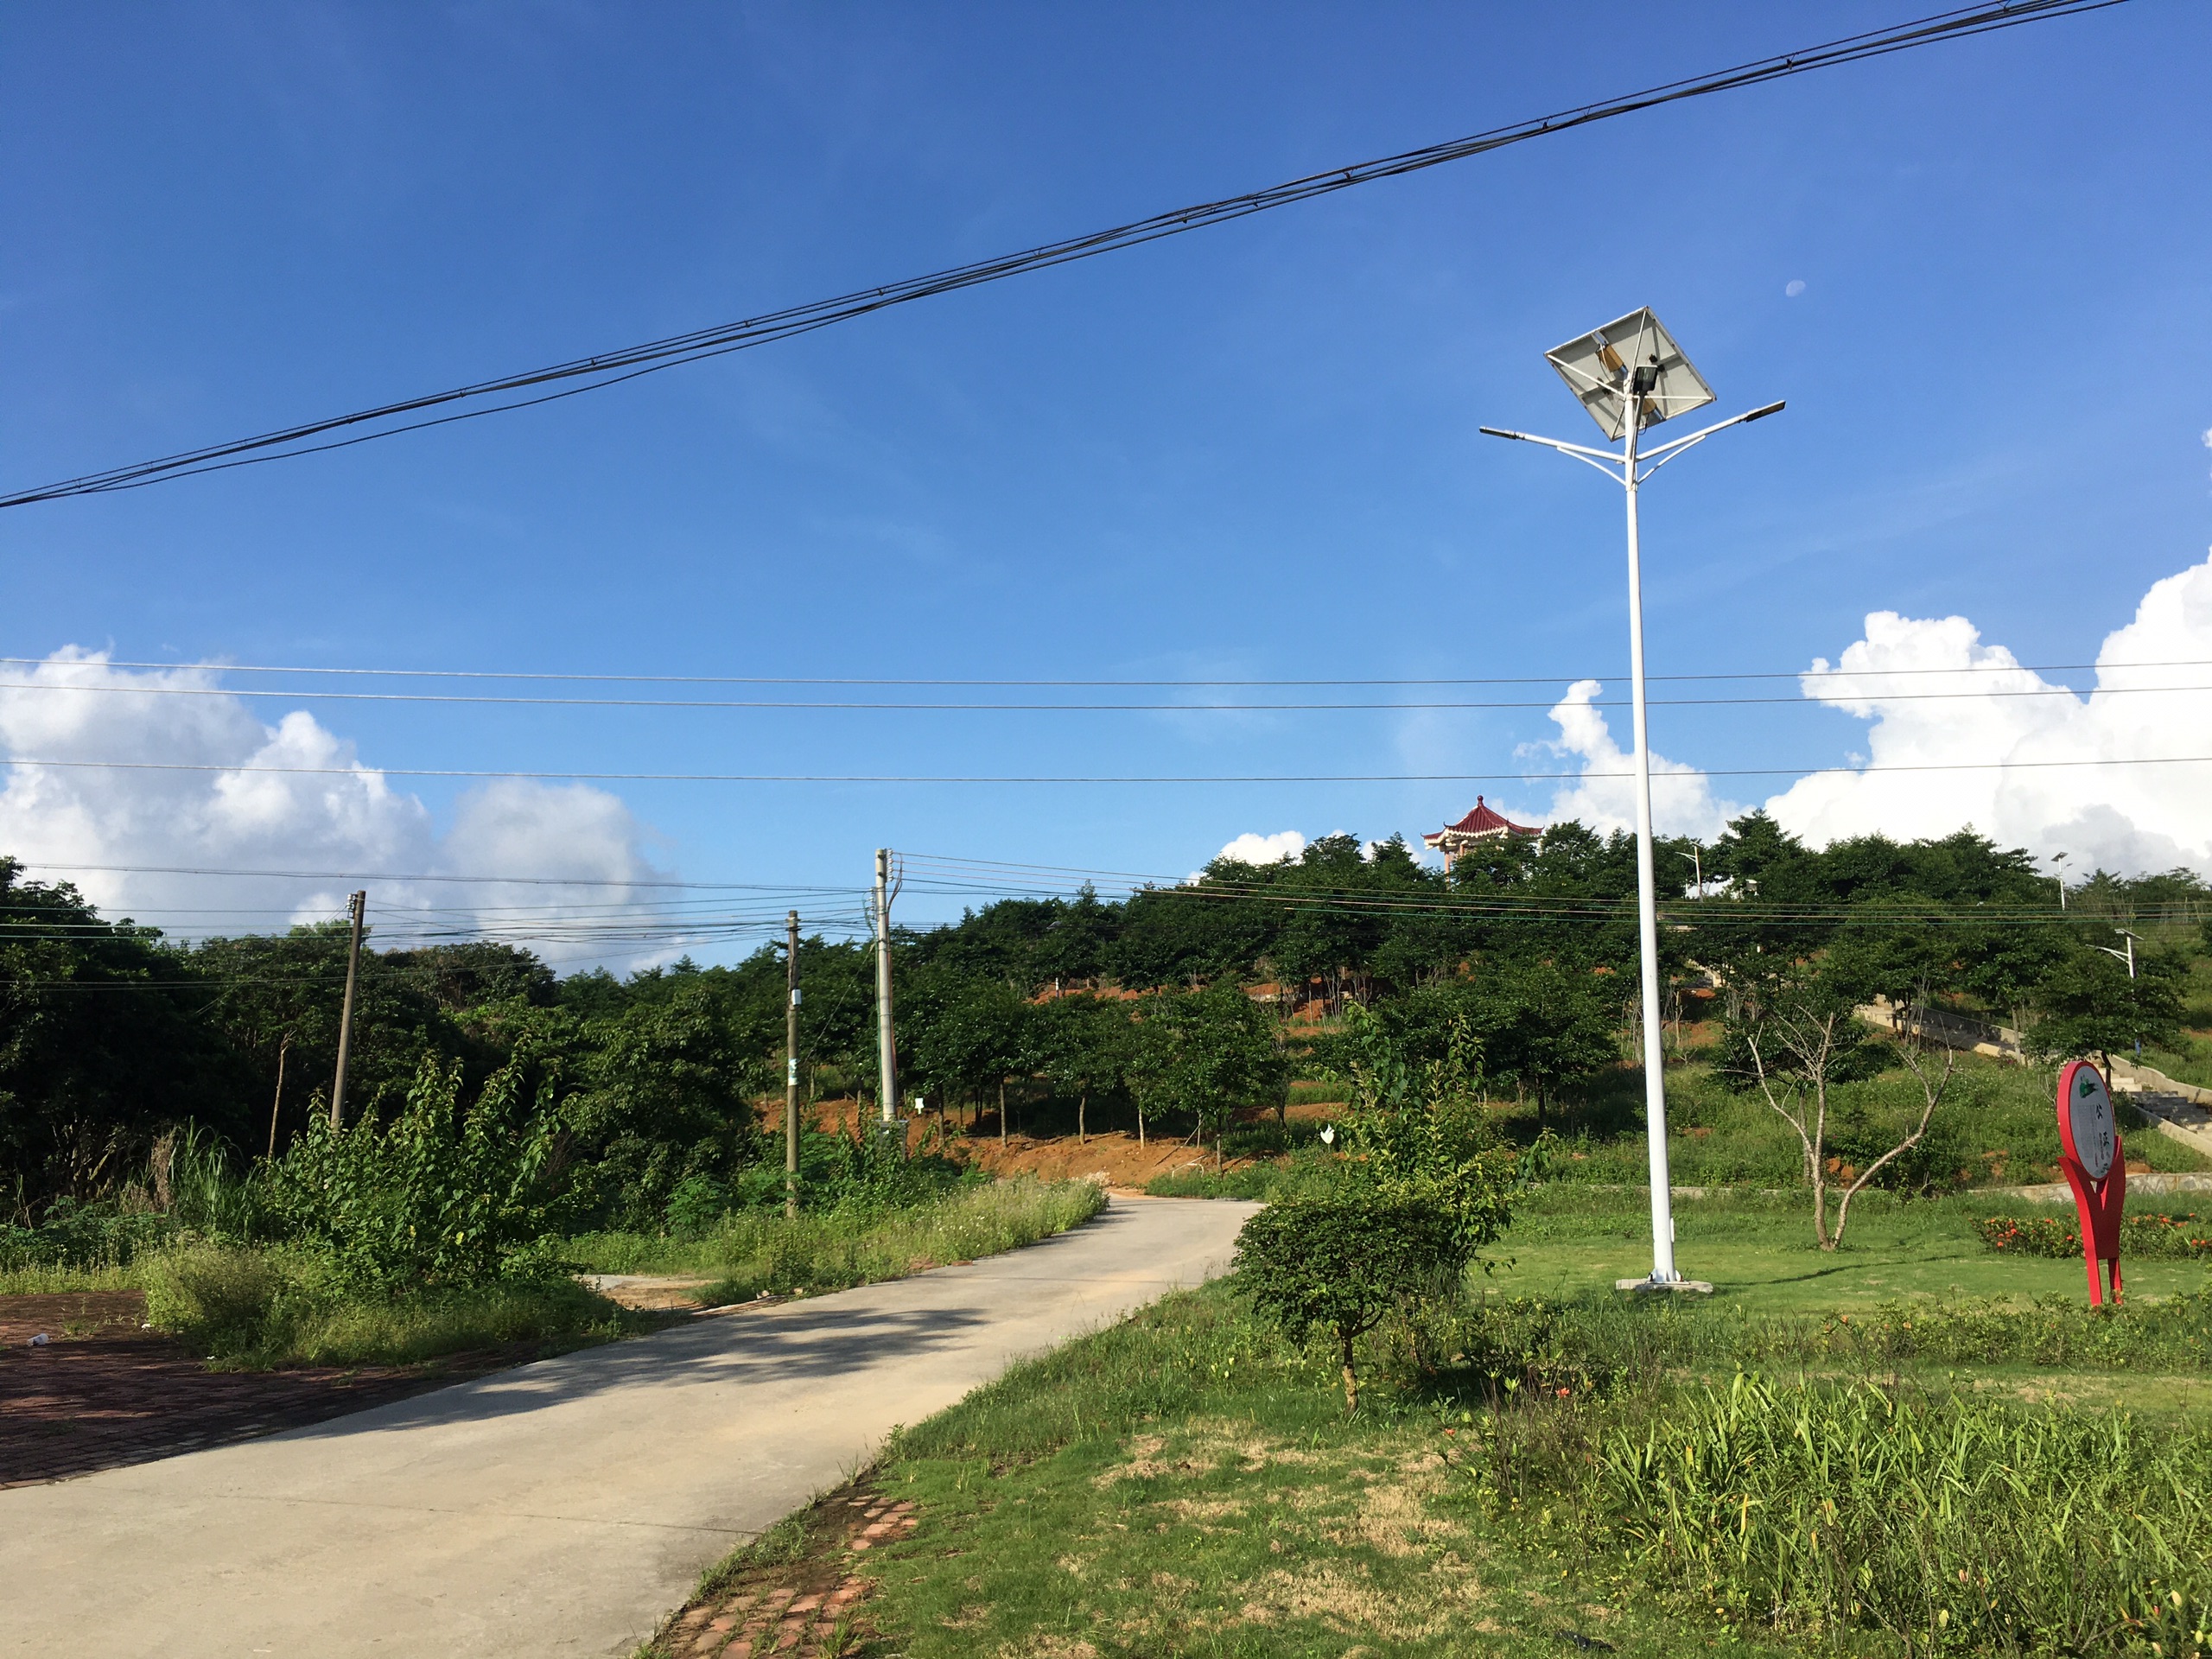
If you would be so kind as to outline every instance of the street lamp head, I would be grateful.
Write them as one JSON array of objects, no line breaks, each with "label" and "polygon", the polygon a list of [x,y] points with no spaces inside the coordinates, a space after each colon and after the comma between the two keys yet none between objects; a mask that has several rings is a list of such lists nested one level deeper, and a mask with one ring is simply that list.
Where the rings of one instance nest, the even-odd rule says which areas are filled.
[{"label": "street lamp head", "polygon": [[1620,439],[1626,430],[1628,404],[1635,397],[1643,411],[1640,425],[1645,428],[1715,401],[1714,394],[1650,310],[1643,308],[1551,351],[1545,355],[1611,442]]}]

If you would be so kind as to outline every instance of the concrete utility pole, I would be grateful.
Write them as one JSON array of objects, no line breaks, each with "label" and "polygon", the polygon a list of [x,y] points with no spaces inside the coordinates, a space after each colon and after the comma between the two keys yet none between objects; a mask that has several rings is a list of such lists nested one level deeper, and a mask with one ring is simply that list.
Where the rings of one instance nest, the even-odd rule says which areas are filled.
[{"label": "concrete utility pole", "polygon": [[874,891],[874,910],[876,932],[879,1020],[880,1111],[881,1124],[890,1125],[898,1122],[896,1065],[893,1019],[890,920],[890,904],[896,892],[891,882],[891,851],[886,848],[876,851]]},{"label": "concrete utility pole", "polygon": [[785,1168],[785,1217],[795,1217],[798,1211],[798,1180],[799,1166],[799,1084],[798,1033],[800,993],[798,979],[799,917],[795,909],[787,913],[787,986],[786,1033],[787,1066],[785,1120],[786,1147]]},{"label": "concrete utility pole", "polygon": [[329,1121],[333,1130],[341,1128],[350,1051],[351,1026],[355,1001],[358,968],[365,908],[365,891],[355,892],[350,898],[351,935]]}]

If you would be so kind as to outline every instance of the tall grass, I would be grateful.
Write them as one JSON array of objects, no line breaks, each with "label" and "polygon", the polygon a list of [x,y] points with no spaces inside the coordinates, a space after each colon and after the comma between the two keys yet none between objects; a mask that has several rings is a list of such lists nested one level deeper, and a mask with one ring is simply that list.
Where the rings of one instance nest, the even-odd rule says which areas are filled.
[{"label": "tall grass", "polygon": [[2200,1428],[2148,1432],[2127,1414],[2028,1411],[1975,1397],[1893,1392],[1862,1384],[1827,1387],[1740,1375],[1726,1386],[1678,1396],[1648,1425],[1600,1434],[1590,1486],[1593,1516],[1648,1578],[1736,1623],[1820,1636],[1878,1631],[1909,1653],[2092,1653],[2161,1639],[2168,1654],[2212,1643],[2212,1434]]},{"label": "tall grass", "polygon": [[570,1280],[530,1281],[365,1299],[334,1281],[325,1263],[310,1253],[202,1243],[184,1244],[143,1259],[137,1268],[149,1320],[220,1367],[251,1370],[307,1364],[417,1363],[456,1353],[533,1344],[546,1351],[583,1345],[651,1327],[654,1319],[636,1316]]},{"label": "tall grass", "polygon": [[1026,1178],[989,1185],[961,1187],[935,1203],[888,1211],[855,1205],[786,1219],[779,1211],[747,1211],[728,1214],[708,1236],[690,1242],[627,1234],[590,1234],[570,1242],[568,1254],[579,1263],[601,1272],[696,1274],[714,1281],[700,1296],[707,1302],[744,1301],[762,1294],[844,1288],[1030,1244],[1089,1220],[1105,1205],[1104,1193],[1089,1181],[1052,1183]]},{"label": "tall grass", "polygon": [[1888,1304],[1866,1312],[1802,1315],[1762,1314],[1734,1306],[1652,1305],[1617,1297],[1564,1300],[1480,1294],[1467,1303],[1411,1316],[1402,1332],[1416,1368],[1435,1378],[1438,1389],[1468,1389],[1492,1397],[1518,1388],[1581,1393],[1643,1382],[1671,1372],[1784,1366],[1868,1375],[1938,1365],[1996,1365],[2165,1373],[2212,1370],[2212,1293],[2095,1308],[2065,1298],[2041,1298],[2025,1304],[1980,1300],[1946,1306]]}]

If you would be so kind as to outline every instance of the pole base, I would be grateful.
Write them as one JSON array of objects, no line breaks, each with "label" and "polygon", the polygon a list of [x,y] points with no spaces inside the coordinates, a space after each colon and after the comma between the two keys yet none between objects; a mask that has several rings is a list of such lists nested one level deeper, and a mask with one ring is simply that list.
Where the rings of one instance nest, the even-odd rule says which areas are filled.
[{"label": "pole base", "polygon": [[1710,1295],[1714,1294],[1715,1287],[1712,1282],[1686,1279],[1678,1279],[1671,1281],[1646,1279],[1621,1279],[1615,1281],[1615,1290],[1630,1293],[1676,1293]]}]

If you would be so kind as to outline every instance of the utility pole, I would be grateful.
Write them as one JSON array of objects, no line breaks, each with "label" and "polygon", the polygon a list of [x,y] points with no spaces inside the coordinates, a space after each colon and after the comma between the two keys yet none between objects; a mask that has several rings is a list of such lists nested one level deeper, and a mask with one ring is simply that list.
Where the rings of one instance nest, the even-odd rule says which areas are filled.
[{"label": "utility pole", "polygon": [[897,1122],[897,1083],[893,1019],[890,918],[890,906],[896,891],[891,882],[891,854],[889,849],[879,849],[875,855],[874,904],[877,950],[877,982],[879,1011],[880,1114],[882,1125],[889,1126]]},{"label": "utility pole", "polygon": [[275,1095],[273,1100],[268,1155],[272,1162],[276,1155],[276,1139],[287,1060],[291,1036],[289,1031],[283,1034],[281,1041]]},{"label": "utility pole", "polygon": [[357,891],[350,898],[351,936],[329,1120],[333,1131],[341,1128],[350,1050],[351,1027],[355,1001],[358,969],[365,907],[365,891]]},{"label": "utility pole", "polygon": [[798,1212],[798,1183],[799,1166],[799,1083],[798,1033],[800,998],[798,960],[799,951],[799,916],[795,909],[787,913],[787,982],[786,1037],[787,1063],[785,1121],[785,1217],[795,1217]]}]

